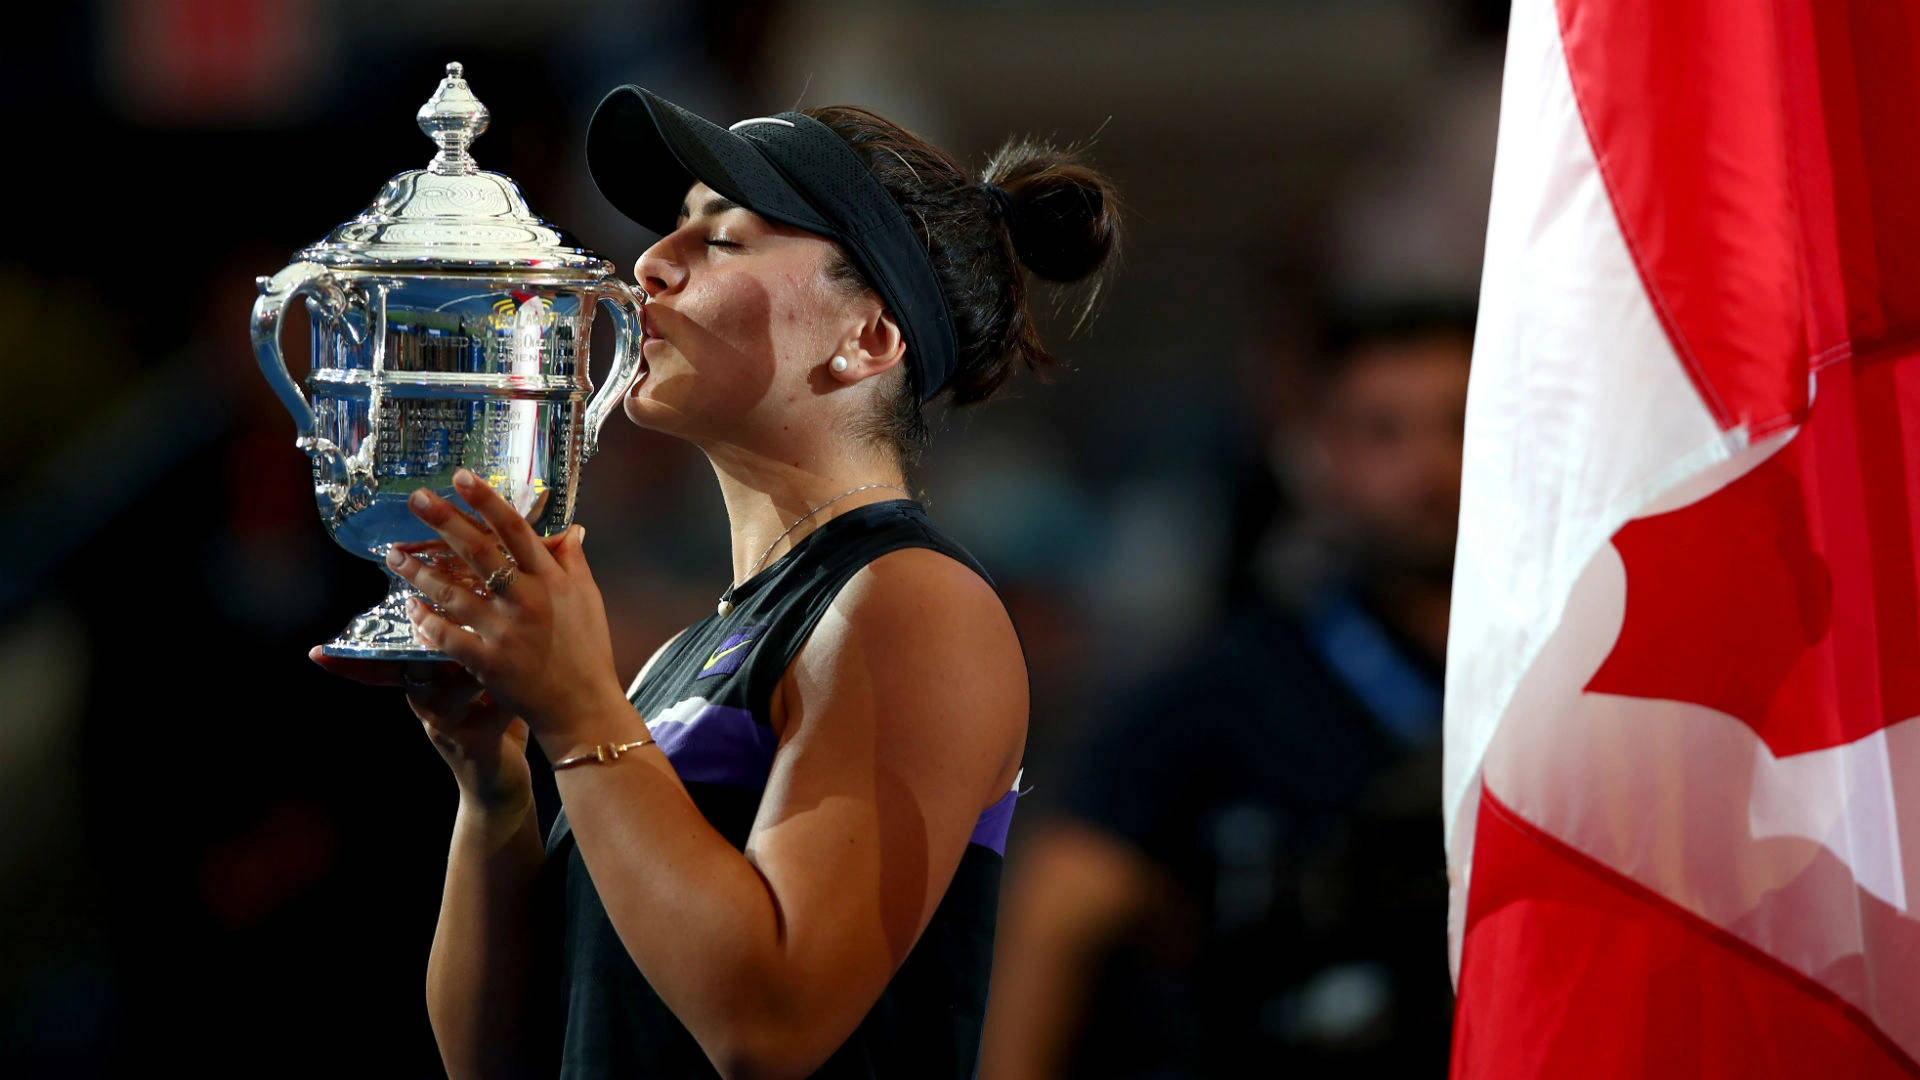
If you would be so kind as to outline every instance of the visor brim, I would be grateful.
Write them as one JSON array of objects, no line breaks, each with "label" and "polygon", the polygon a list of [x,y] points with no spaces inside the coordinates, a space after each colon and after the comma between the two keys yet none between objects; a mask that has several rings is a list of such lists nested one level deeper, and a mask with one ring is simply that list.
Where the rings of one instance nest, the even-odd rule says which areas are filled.
[{"label": "visor brim", "polygon": [[822,235],[835,236],[835,230],[785,179],[749,139],[698,116],[636,85],[617,87],[597,107],[590,122],[586,142],[588,169],[598,189],[621,214],[661,236],[673,231],[688,189],[697,179],[718,194],[769,219]]}]

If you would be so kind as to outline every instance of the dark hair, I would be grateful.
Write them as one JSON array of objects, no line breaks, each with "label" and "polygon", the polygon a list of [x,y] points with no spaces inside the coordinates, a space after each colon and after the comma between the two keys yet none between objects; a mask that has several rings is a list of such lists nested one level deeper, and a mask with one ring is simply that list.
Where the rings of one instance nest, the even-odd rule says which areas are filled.
[{"label": "dark hair", "polygon": [[1341,373],[1362,349],[1368,346],[1409,344],[1438,337],[1457,338],[1470,344],[1475,332],[1477,309],[1473,299],[1446,295],[1407,295],[1346,301],[1330,305],[1324,313],[1320,345],[1320,365],[1325,376]]},{"label": "dark hair", "polygon": [[[1057,362],[1042,344],[1028,307],[1028,288],[1022,269],[1055,284],[1085,283],[1073,331],[1084,328],[1094,313],[1107,272],[1117,264],[1121,238],[1120,205],[1113,183],[1085,163],[1082,147],[1057,148],[1032,139],[1012,139],[990,158],[978,182],[970,179],[964,166],[945,151],[863,107],[825,106],[804,110],[843,138],[906,213],[928,253],[952,318],[958,349],[957,368],[942,393],[957,407],[990,399],[1020,364],[1038,373]],[[882,413],[863,434],[894,446],[905,464],[917,460],[930,435],[913,382],[902,371]],[[828,269],[833,278],[851,287],[873,289],[843,254]],[[998,186],[1008,197],[1004,204],[990,185]]]}]

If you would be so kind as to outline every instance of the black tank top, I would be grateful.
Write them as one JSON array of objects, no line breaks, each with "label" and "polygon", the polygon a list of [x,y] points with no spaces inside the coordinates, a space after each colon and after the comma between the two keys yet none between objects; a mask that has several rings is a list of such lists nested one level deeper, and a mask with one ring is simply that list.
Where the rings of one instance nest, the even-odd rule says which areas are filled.
[{"label": "black tank top", "polygon": [[[696,622],[666,649],[629,697],[705,817],[735,848],[743,850],[770,772],[777,742],[767,709],[777,683],[842,586],[863,566],[889,552],[910,547],[933,548],[992,580],[971,556],[935,528],[917,503],[895,500],[865,505],[831,519],[734,591],[734,610]],[[924,932],[861,1024],[817,1073],[815,1078],[970,1078],[974,1073],[986,1003],[1002,855],[1017,793],[1012,790],[982,814],[947,891]],[[562,913],[563,1077],[646,1077],[658,1080],[718,1076],[696,1042],[650,987],[615,934],[562,810],[548,837],[545,884]]]}]

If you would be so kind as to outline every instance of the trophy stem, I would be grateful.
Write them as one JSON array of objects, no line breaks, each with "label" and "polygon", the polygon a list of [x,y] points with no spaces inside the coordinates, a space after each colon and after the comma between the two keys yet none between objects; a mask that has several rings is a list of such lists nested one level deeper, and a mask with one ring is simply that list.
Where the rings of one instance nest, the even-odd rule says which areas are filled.
[{"label": "trophy stem", "polygon": [[394,573],[381,559],[380,565],[388,580],[388,593],[382,601],[356,617],[340,636],[322,647],[326,655],[366,659],[389,660],[445,661],[449,659],[445,654],[416,640],[406,610],[406,600],[420,595],[412,585]]}]

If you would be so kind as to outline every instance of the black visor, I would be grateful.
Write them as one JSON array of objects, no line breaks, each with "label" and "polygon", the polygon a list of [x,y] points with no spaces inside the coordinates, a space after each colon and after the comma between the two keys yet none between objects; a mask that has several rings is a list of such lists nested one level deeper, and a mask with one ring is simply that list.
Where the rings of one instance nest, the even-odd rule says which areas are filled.
[{"label": "black visor", "polygon": [[830,238],[840,243],[901,326],[908,353],[908,368],[922,402],[936,394],[952,375],[958,352],[951,317],[928,256],[905,213],[844,140],[818,121],[794,111],[739,122],[727,130],[636,86],[626,85],[613,90],[595,110],[587,135],[587,162],[595,184],[613,206],[636,223],[663,235],[672,231],[687,190],[696,179],[728,199],[771,220]]}]

